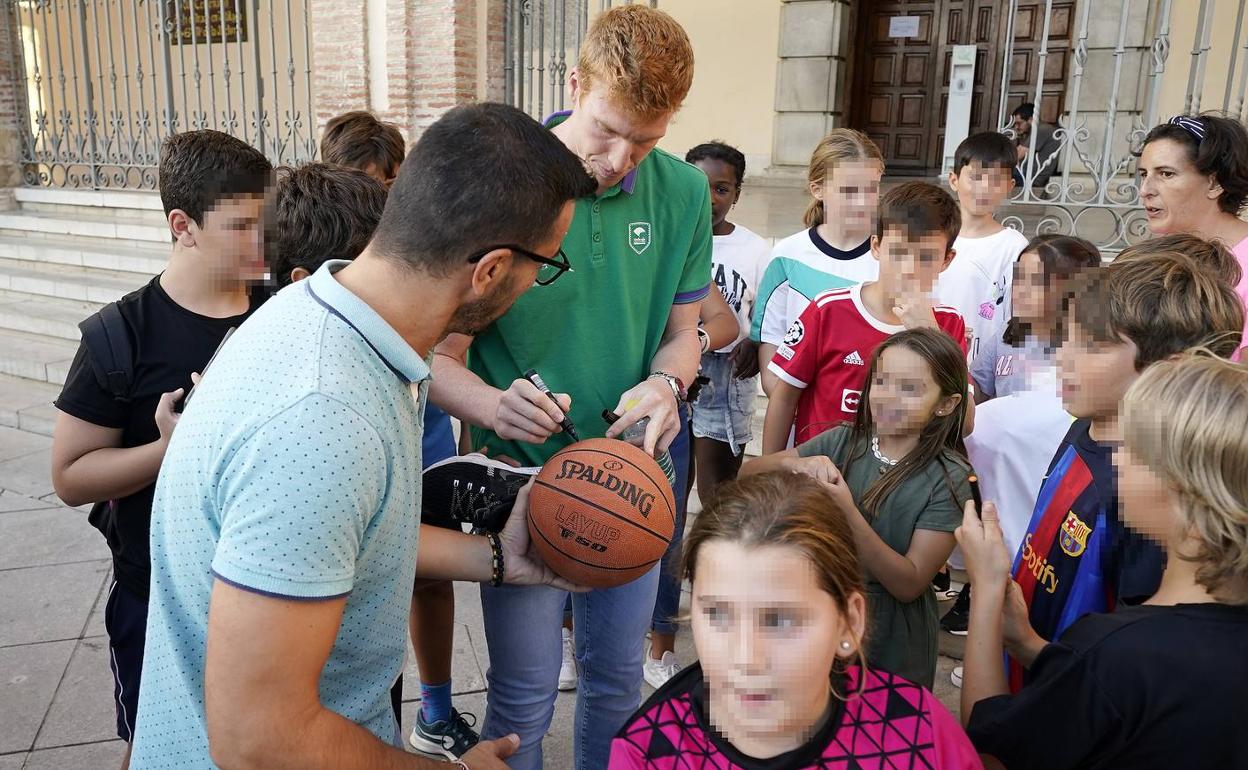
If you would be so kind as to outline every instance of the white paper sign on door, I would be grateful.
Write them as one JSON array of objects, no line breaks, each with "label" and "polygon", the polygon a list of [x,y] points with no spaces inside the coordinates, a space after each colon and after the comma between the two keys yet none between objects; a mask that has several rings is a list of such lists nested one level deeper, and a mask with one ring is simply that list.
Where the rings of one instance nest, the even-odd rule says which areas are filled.
[{"label": "white paper sign on door", "polygon": [[890,18],[889,23],[889,38],[906,38],[917,37],[919,34],[919,25],[920,17],[912,15],[910,16],[895,16]]}]

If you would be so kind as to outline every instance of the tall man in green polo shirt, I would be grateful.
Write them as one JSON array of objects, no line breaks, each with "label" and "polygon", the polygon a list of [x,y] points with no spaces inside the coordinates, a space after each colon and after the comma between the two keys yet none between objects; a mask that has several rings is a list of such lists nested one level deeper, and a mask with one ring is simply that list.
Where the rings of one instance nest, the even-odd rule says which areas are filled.
[{"label": "tall man in green polo shirt", "polygon": [[[700,304],[709,288],[711,244],[708,186],[702,172],[655,147],[687,93],[692,80],[693,54],[685,31],[665,13],[635,4],[603,12],[589,31],[569,80],[573,111],[550,117],[546,124],[590,169],[599,183],[597,196],[577,200],[572,225],[562,246],[573,271],[550,286],[537,286],[475,339],[453,334],[436,352],[432,400],[471,424],[474,448],[492,455],[505,455],[527,465],[538,465],[572,440],[556,430],[565,408],[583,438],[616,434],[647,416],[646,451],[666,448],[679,432],[678,400],[696,374],[700,351],[696,330]],[[566,594],[555,589],[483,589],[482,602],[491,662],[483,737],[519,733],[522,747],[508,762],[519,770],[536,770],[542,766],[541,741],[552,719],[561,656],[560,623]],[[606,768],[610,739],[640,702],[644,637],[654,608],[658,567],[626,586],[574,596],[575,635],[581,672],[575,724],[575,762],[578,770]],[[532,367],[561,395],[558,407],[521,376]],[[607,408],[622,417],[609,431],[600,414]]]}]

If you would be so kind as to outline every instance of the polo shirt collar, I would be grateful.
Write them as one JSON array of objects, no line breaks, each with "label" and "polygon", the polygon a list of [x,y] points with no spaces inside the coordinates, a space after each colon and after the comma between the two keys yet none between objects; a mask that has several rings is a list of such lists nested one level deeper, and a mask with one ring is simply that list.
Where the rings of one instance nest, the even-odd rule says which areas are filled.
[{"label": "polo shirt collar", "polygon": [[[619,190],[631,196],[635,188],[638,168],[634,168],[616,185],[604,192],[601,197],[611,197]],[[543,125],[548,128],[552,128],[566,120],[572,113],[571,109],[554,112],[543,121]]]},{"label": "polo shirt collar", "polygon": [[408,385],[418,383],[430,377],[430,369],[425,360],[371,307],[339,283],[332,275],[350,263],[346,260],[331,260],[326,262],[310,277],[304,281],[305,288],[312,298],[356,332],[390,370]]}]

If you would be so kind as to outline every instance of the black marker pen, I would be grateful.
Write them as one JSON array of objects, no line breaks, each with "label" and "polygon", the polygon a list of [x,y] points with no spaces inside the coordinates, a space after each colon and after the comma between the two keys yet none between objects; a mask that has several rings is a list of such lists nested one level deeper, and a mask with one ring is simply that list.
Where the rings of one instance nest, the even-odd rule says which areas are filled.
[{"label": "black marker pen", "polygon": [[[535,370],[531,369],[524,373],[524,378],[529,381],[552,400],[561,411],[563,410],[554,394],[544,382],[538,373]],[[576,442],[580,441],[579,436],[575,428],[567,414],[565,412],[563,421],[560,424],[561,429]]]}]

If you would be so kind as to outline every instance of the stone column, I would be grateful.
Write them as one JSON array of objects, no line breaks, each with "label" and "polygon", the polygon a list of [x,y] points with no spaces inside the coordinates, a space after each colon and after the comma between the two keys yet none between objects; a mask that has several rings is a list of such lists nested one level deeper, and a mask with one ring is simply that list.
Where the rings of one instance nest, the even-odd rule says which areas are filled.
[{"label": "stone column", "polygon": [[781,13],[774,141],[772,159],[775,166],[806,166],[811,150],[830,129],[843,124],[848,106],[847,77],[852,18],[849,0],[784,0]]}]

